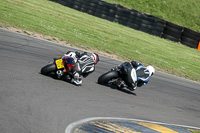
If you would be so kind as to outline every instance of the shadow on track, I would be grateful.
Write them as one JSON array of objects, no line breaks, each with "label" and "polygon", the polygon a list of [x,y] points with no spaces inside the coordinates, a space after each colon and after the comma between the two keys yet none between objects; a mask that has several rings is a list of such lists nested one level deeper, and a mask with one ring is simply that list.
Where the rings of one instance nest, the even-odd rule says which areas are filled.
[{"label": "shadow on track", "polygon": [[136,93],[133,92],[125,88],[120,88],[113,85],[104,84],[100,84],[96,82],[96,84],[101,85],[108,87],[112,89],[118,90],[122,92],[127,93],[127,94],[137,96]]},{"label": "shadow on track", "polygon": [[49,77],[53,79],[62,81],[72,84],[76,86],[80,86],[82,85],[77,85],[71,82],[71,79],[67,79],[66,77],[58,78],[56,74],[53,73],[53,72],[46,75],[42,74],[40,72],[38,73],[44,76]]}]

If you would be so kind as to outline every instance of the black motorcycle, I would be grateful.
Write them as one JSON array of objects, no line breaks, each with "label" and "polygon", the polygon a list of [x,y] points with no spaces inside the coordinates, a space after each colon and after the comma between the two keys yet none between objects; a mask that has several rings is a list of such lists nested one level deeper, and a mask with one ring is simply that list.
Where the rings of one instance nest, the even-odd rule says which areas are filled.
[{"label": "black motorcycle", "polygon": [[101,84],[113,85],[120,88],[123,87],[128,87],[127,83],[130,82],[130,83],[133,82],[135,83],[137,79],[136,73],[135,69],[129,68],[128,68],[124,65],[123,64],[121,69],[114,68],[110,70],[112,71],[109,71],[101,75],[98,79],[98,83]]},{"label": "black motorcycle", "polygon": [[58,58],[54,58],[54,62],[49,64],[45,66],[41,69],[41,74],[47,75],[52,72],[56,73],[57,70],[59,70],[63,71],[64,69],[63,60],[61,58],[60,56],[60,58],[56,59]]}]

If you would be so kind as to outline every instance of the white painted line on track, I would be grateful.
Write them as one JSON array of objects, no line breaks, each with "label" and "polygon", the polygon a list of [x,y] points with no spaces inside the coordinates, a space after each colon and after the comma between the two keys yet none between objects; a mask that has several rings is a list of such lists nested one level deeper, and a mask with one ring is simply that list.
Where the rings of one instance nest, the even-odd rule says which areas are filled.
[{"label": "white painted line on track", "polygon": [[120,118],[110,117],[91,117],[93,118],[88,118],[77,121],[72,123],[66,127],[65,133],[72,133],[73,130],[79,125],[86,123],[90,121],[99,120],[115,120],[130,121],[136,121],[150,123],[157,124],[161,124],[173,126],[177,126],[187,128],[193,129],[200,130],[200,128],[198,127],[188,126],[175,124],[171,124],[159,122],[148,121],[144,120],[136,119]]}]

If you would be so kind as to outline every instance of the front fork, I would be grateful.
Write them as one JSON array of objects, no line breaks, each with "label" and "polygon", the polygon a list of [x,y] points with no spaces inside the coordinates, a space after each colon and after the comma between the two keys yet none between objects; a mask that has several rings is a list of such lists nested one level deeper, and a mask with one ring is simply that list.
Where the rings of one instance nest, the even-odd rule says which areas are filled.
[{"label": "front fork", "polygon": [[73,74],[72,73],[67,71],[67,72],[62,71],[65,69],[60,69],[56,71],[56,74],[58,79],[65,78],[68,80],[71,80],[73,76]]},{"label": "front fork", "polygon": [[58,78],[61,78],[64,74],[63,70],[57,70],[56,73]]}]

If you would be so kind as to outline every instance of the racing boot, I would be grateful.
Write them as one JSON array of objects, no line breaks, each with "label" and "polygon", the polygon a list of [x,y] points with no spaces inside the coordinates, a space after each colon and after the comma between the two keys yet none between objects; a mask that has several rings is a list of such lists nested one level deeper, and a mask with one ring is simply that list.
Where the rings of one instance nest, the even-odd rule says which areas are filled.
[{"label": "racing boot", "polygon": [[82,80],[79,74],[80,73],[75,73],[73,76],[72,80],[71,81],[71,82],[76,84],[77,85],[81,85],[82,84]]}]

